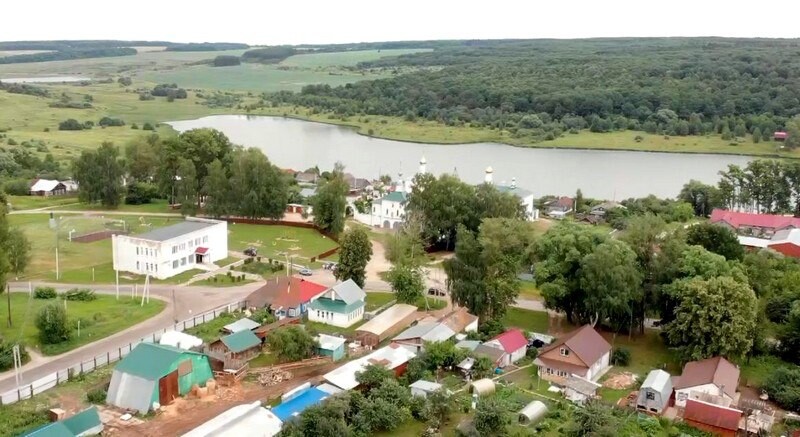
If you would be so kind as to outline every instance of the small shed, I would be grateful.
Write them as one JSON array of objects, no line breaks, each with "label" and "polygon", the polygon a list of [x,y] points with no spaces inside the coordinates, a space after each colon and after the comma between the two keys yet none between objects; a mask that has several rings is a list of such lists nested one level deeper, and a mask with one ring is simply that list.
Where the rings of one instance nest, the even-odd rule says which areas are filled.
[{"label": "small shed", "polygon": [[441,389],[443,387],[442,384],[424,380],[419,380],[408,386],[410,387],[412,396],[416,396],[427,397],[427,395]]},{"label": "small shed", "polygon": [[337,361],[343,358],[345,354],[344,351],[345,338],[322,334],[318,334],[317,339],[319,346],[317,350],[319,355],[326,356],[331,356],[333,361]]},{"label": "small shed", "polygon": [[519,423],[526,426],[532,424],[534,424],[543,418],[548,412],[547,406],[542,401],[534,400],[528,404],[519,412],[518,419]]},{"label": "small shed", "polygon": [[356,330],[356,339],[366,346],[376,346],[382,341],[396,334],[408,326],[415,320],[416,316],[417,307],[406,304],[395,304],[366,323]]},{"label": "small shed", "polygon": [[78,437],[100,435],[105,427],[100,419],[96,405],[89,408],[61,421],[49,423],[35,428],[21,435],[21,437]]},{"label": "small shed", "polygon": [[773,135],[773,139],[776,141],[785,141],[788,137],[788,133],[783,131],[775,131]]},{"label": "small shed", "polygon": [[495,383],[491,379],[486,378],[474,381],[470,385],[469,390],[471,394],[477,394],[480,396],[485,396],[493,394],[495,391]]},{"label": "small shed", "polygon": [[463,360],[456,366],[462,373],[465,377],[470,376],[475,362],[475,359],[471,357],[468,357]]},{"label": "small shed", "polygon": [[170,346],[147,343],[140,343],[116,365],[111,380],[106,400],[108,404],[121,408],[145,412],[149,411],[154,403],[165,405],[171,403],[173,399],[188,393],[193,385],[205,386],[206,382],[212,378],[212,371],[208,357],[201,353],[179,349]]},{"label": "small shed", "polygon": [[665,371],[657,369],[650,372],[643,383],[639,391],[636,408],[651,413],[660,414],[668,405],[673,391],[671,375]]},{"label": "small shed", "polygon": [[601,385],[586,379],[570,375],[560,383],[564,388],[563,392],[566,399],[578,404],[582,404],[588,400],[595,398],[597,390],[601,387]]},{"label": "small shed", "polygon": [[227,358],[238,360],[248,360],[254,357],[260,353],[261,345],[261,341],[251,330],[244,330],[223,337],[209,345],[209,350],[214,353],[221,354]]},{"label": "small shed", "polygon": [[257,328],[261,326],[260,324],[248,318],[243,318],[224,326],[223,330],[228,333],[235,333],[246,330],[252,330]]}]

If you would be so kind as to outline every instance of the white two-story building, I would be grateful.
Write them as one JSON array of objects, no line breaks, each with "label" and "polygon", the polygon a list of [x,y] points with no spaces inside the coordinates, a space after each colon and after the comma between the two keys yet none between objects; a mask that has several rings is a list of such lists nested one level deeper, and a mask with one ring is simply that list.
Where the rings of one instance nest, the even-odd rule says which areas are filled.
[{"label": "white two-story building", "polygon": [[188,217],[185,221],[165,227],[156,229],[136,236],[116,235],[112,237],[113,259],[113,266],[115,270],[150,276],[157,279],[165,279],[194,268],[199,264],[210,264],[228,257],[227,230],[227,222],[221,221]]}]

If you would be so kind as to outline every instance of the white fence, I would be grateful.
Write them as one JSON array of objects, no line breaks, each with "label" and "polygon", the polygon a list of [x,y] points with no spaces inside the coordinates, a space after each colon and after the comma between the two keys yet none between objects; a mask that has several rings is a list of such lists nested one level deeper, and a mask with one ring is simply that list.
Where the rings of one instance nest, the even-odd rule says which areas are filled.
[{"label": "white fence", "polygon": [[96,356],[91,359],[77,363],[65,369],[50,374],[36,380],[29,384],[23,385],[0,395],[0,405],[11,404],[21,400],[28,399],[67,381],[78,374],[91,372],[101,367],[118,361],[129,353],[137,345],[142,342],[158,342],[162,334],[170,330],[182,331],[212,320],[225,313],[245,308],[246,301],[240,301],[228,304],[178,323],[172,326],[153,333],[137,341]]}]

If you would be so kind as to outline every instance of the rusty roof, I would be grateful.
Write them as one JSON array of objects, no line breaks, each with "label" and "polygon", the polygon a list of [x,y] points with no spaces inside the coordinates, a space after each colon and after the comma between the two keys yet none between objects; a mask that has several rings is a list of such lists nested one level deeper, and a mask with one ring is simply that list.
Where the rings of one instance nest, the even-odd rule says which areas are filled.
[{"label": "rusty roof", "polygon": [[689,362],[684,366],[683,371],[674,388],[676,390],[688,388],[706,384],[713,384],[719,387],[732,399],[735,395],[739,380],[740,372],[739,368],[724,358],[720,357],[714,357],[703,360]]},{"label": "rusty roof", "polygon": [[684,420],[698,423],[732,431],[737,431],[739,427],[739,422],[742,416],[742,411],[691,399],[687,399],[684,415]]},{"label": "rusty roof", "polygon": [[551,344],[541,349],[539,355],[543,354],[556,349],[565,344],[587,367],[590,367],[605,354],[611,351],[611,346],[591,325],[587,324],[573,331],[558,338]]},{"label": "rusty roof", "polygon": [[463,307],[461,307],[444,316],[440,321],[457,333],[464,331],[470,324],[478,320],[478,316],[469,313],[467,309]]}]

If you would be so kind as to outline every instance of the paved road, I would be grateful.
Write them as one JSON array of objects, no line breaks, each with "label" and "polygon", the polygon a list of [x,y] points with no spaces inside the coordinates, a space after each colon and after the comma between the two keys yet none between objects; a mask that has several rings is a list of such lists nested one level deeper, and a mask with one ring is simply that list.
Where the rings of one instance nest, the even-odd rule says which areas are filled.
[{"label": "paved road", "polygon": [[[39,357],[26,364],[22,369],[23,383],[28,383],[47,375],[116,348],[119,348],[161,329],[169,327],[177,320],[183,320],[226,304],[240,300],[262,285],[262,283],[252,283],[237,287],[183,287],[171,285],[151,285],[151,297],[163,300],[167,303],[166,309],[156,316],[116,334],[55,357]],[[91,288],[102,294],[116,294],[115,285],[90,285],[34,283],[34,287],[44,285],[53,287],[61,291],[76,287]],[[16,384],[13,371],[0,373],[0,394],[16,388]],[[28,283],[11,283],[11,290],[28,291]],[[131,298],[131,286],[121,286],[120,298]]]}]

